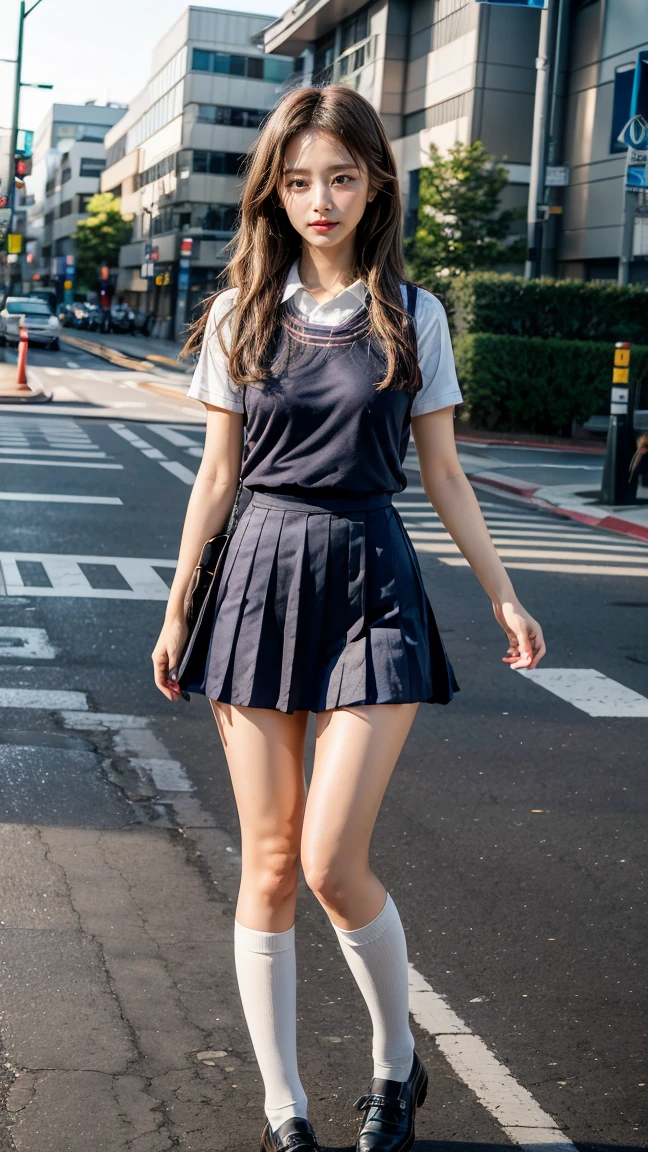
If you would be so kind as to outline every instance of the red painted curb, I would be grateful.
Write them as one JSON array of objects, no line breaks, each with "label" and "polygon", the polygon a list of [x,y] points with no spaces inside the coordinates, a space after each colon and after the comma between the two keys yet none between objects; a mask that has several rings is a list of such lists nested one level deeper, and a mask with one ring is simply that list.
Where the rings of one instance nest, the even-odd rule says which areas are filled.
[{"label": "red painted curb", "polygon": [[499,473],[487,472],[472,474],[468,479],[474,479],[483,483],[523,496],[530,496],[542,486],[512,478],[504,479]]},{"label": "red painted curb", "polygon": [[579,522],[591,527],[601,528],[648,541],[648,526],[640,525],[613,515],[606,515],[602,517],[553,504],[541,498],[534,497],[533,493],[543,486],[537,485],[533,486],[511,478],[504,480],[494,473],[482,473],[480,474],[471,474],[468,478],[501,490],[510,492],[539,508]]},{"label": "red painted curb", "polygon": [[455,433],[456,441],[465,444],[497,446],[506,447],[510,445],[523,446],[532,448],[600,455],[605,455],[605,447],[598,448],[594,445],[583,445],[543,443],[515,439],[505,440],[482,438],[467,436],[463,436],[459,433]]}]

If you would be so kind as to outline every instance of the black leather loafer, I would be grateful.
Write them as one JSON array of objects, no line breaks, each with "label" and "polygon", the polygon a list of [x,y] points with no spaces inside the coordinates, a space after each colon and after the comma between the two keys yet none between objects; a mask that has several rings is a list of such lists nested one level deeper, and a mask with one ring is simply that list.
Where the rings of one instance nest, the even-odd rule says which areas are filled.
[{"label": "black leather loafer", "polygon": [[359,1098],[355,1103],[354,1107],[366,1113],[356,1141],[356,1152],[408,1152],[413,1147],[415,1139],[414,1123],[416,1111],[424,1102],[427,1094],[428,1078],[426,1069],[415,1051],[411,1071],[407,1081],[403,1082],[374,1078],[371,1083],[369,1093]]},{"label": "black leather loafer", "polygon": [[273,1131],[268,1121],[262,1133],[260,1152],[283,1152],[288,1149],[292,1152],[321,1151],[309,1120],[301,1117],[291,1117],[281,1125],[277,1130]]}]

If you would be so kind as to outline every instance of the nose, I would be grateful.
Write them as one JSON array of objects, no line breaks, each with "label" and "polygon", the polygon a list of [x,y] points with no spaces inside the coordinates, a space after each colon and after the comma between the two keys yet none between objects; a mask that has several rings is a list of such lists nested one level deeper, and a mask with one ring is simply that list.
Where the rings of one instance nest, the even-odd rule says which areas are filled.
[{"label": "nose", "polygon": [[316,211],[323,212],[330,211],[333,205],[330,187],[327,181],[315,181],[313,187],[313,206]]}]

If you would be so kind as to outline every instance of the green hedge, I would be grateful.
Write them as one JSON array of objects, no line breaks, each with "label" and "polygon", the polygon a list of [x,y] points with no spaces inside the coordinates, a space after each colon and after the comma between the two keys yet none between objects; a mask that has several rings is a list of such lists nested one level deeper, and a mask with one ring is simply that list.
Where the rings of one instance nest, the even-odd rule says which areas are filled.
[{"label": "green hedge", "polygon": [[542,279],[529,281],[517,276],[487,272],[477,272],[458,277],[448,286],[455,335],[485,332],[502,335],[597,341],[625,341],[644,343],[648,342],[648,290],[639,284],[622,288],[611,282]]},{"label": "green hedge", "polygon": [[[571,435],[572,420],[583,424],[609,398],[612,379],[613,343],[559,340],[476,333],[455,338],[454,347],[458,376],[465,403],[458,408],[459,419],[465,412],[473,426],[515,432],[526,431],[544,434]],[[632,350],[631,379],[639,386],[648,379],[648,346],[635,345]]]}]

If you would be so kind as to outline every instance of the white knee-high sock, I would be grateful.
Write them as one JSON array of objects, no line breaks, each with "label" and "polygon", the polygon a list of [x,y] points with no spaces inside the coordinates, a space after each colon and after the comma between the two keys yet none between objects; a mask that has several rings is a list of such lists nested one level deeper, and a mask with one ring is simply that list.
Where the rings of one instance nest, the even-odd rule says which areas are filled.
[{"label": "white knee-high sock", "polygon": [[296,1041],[296,978],[295,927],[277,933],[252,930],[235,921],[235,966],[244,1014],[265,1088],[265,1113],[274,1132],[285,1121],[294,1116],[307,1117],[307,1098],[298,1075]]},{"label": "white knee-high sock", "polygon": [[406,939],[398,911],[388,892],[385,905],[379,915],[367,925],[355,930],[343,930],[334,925],[343,953],[368,1007],[373,1027],[372,1053],[374,1064],[374,1077],[399,1081],[406,1081],[411,1070],[414,1048],[414,1038],[409,1026],[408,963]]}]

